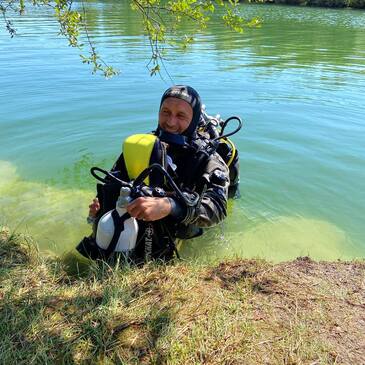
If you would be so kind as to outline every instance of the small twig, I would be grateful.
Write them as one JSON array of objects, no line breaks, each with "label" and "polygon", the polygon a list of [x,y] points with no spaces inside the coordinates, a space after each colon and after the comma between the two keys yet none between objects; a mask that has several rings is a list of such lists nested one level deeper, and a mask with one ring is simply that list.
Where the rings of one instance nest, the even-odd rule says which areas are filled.
[{"label": "small twig", "polygon": [[365,304],[361,303],[360,304],[354,303],[347,299],[348,300],[345,300],[346,303],[352,306],[363,308],[365,309]]},{"label": "small twig", "polygon": [[124,323],[117,326],[113,328],[113,333],[117,335],[118,334],[128,328],[132,326],[140,326],[146,324],[146,322],[144,321],[129,321],[131,322]]},{"label": "small twig", "polygon": [[268,340],[262,341],[257,343],[256,345],[262,345],[268,343],[270,343],[282,340],[284,338],[282,337],[276,337],[276,338]]}]

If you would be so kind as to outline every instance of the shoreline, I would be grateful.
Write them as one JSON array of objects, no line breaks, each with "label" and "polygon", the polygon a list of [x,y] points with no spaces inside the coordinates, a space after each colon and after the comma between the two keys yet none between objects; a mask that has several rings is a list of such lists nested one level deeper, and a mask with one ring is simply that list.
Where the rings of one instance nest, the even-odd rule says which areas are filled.
[{"label": "shoreline", "polygon": [[101,263],[86,264],[72,259],[41,256],[30,236],[11,234],[8,229],[0,229],[0,322],[1,340],[0,363],[131,364],[271,364],[275,363],[302,364],[365,363],[365,261],[337,262],[316,262],[307,257],[277,264],[273,264],[263,260],[236,259],[211,265],[201,265],[184,262],[169,264],[150,263],[140,268],[113,266]]}]

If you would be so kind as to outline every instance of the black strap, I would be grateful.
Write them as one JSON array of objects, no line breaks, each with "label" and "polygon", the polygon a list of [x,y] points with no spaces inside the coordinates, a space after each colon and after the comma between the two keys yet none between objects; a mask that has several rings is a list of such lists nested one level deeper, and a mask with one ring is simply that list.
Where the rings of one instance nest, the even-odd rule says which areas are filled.
[{"label": "black strap", "polygon": [[172,236],[166,223],[167,222],[161,221],[157,222],[160,224],[160,228],[162,232],[166,237],[168,245],[168,248],[175,254],[178,259],[180,259],[180,256],[176,247],[175,240]]},{"label": "black strap", "polygon": [[186,161],[184,173],[184,181],[185,185],[190,187],[194,185],[193,183],[196,182],[198,176],[200,176],[209,158],[216,150],[216,146],[209,143],[210,142],[203,138],[197,138],[194,142],[194,146],[192,147],[194,151],[191,157],[188,161]]},{"label": "black strap", "polygon": [[124,229],[124,223],[127,219],[131,217],[129,213],[125,213],[121,216],[120,217],[118,213],[115,208],[112,213],[111,212],[114,224],[114,233],[111,241],[108,247],[105,251],[105,256],[108,257],[114,252],[118,242],[120,234]]},{"label": "black strap", "polygon": [[153,251],[153,236],[155,231],[154,230],[154,226],[152,222],[148,222],[145,227],[145,236],[144,234],[145,240],[144,254],[146,262],[147,261],[149,261],[152,259]]}]

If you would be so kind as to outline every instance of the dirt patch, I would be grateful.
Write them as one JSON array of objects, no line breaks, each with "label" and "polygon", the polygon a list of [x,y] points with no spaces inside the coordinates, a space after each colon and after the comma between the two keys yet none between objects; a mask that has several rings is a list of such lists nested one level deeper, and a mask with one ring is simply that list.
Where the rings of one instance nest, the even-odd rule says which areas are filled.
[{"label": "dirt patch", "polygon": [[207,274],[203,279],[209,281],[214,281],[218,282],[221,287],[226,289],[230,289],[235,284],[242,280],[255,278],[260,272],[262,272],[270,266],[263,262],[255,260],[247,260],[243,261],[242,260],[228,263],[226,262],[221,263],[216,267],[210,270],[208,270]]},{"label": "dirt patch", "polygon": [[[318,263],[306,258],[276,265],[272,271],[256,276],[253,281],[254,297],[251,299],[257,316],[263,319],[264,328],[271,328],[274,334],[270,337],[280,338],[280,332],[286,339],[285,352],[283,346],[283,354],[292,347],[298,347],[300,342],[306,341],[318,343],[323,352],[322,361],[326,363],[365,364],[365,272],[363,263],[350,263],[342,262],[330,263],[322,262]],[[287,354],[288,358],[295,359],[296,354],[290,351]],[[269,341],[265,346],[274,350]]]}]

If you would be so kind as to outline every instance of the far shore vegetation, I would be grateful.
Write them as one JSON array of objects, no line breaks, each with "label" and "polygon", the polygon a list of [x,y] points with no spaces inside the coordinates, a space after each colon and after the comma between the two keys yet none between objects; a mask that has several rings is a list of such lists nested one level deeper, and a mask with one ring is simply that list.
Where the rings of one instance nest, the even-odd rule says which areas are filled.
[{"label": "far shore vegetation", "polygon": [[239,364],[365,364],[365,262],[316,262],[307,257],[275,265],[265,261],[240,259],[208,265],[201,265],[179,261],[173,264],[148,264],[140,268],[91,262],[79,261],[71,255],[61,258],[40,254],[35,243],[26,235],[15,233],[0,227],[0,364]]},{"label": "far shore vegetation", "polygon": [[251,3],[274,4],[289,5],[304,6],[322,7],[333,8],[348,8],[361,9],[365,9],[365,0],[245,0],[239,2],[246,3]]}]

